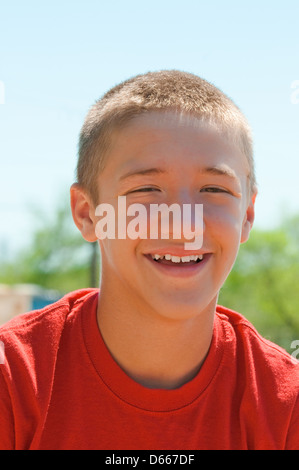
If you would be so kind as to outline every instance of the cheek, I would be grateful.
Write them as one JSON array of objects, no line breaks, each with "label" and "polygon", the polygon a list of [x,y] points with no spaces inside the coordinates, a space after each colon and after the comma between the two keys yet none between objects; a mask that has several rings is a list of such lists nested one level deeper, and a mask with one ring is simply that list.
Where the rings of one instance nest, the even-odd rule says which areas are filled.
[{"label": "cheek", "polygon": [[212,237],[213,239],[224,247],[226,247],[235,252],[238,252],[242,229],[242,214],[241,205],[238,200],[226,206],[222,205],[204,205],[203,209],[203,213],[205,228],[204,237]]},{"label": "cheek", "polygon": [[132,268],[132,262],[135,255],[135,246],[134,241],[127,239],[123,240],[113,239],[106,239],[100,241],[101,252],[101,256],[102,272],[108,272],[112,271],[117,274],[124,273],[127,271],[130,271],[130,265]]}]

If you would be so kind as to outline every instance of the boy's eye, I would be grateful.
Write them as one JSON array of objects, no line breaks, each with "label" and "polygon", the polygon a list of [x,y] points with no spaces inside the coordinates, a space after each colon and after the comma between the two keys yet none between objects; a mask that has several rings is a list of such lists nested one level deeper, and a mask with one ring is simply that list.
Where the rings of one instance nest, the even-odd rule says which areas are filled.
[{"label": "boy's eye", "polygon": [[219,187],[206,187],[201,189],[201,192],[218,193],[229,193],[228,191],[223,188]]},{"label": "boy's eye", "polygon": [[145,188],[141,188],[131,191],[130,192],[130,193],[143,192],[159,191],[158,188],[150,187],[143,187]]}]

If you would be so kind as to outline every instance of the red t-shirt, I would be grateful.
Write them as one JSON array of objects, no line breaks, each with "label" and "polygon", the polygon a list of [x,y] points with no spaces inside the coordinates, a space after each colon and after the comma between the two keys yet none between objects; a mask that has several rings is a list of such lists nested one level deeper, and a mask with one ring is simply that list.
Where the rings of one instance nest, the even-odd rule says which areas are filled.
[{"label": "red t-shirt", "polygon": [[245,318],[237,313],[219,306],[215,316],[213,339],[205,362],[195,378],[178,389],[172,390],[147,389],[129,378],[114,361],[104,343],[97,325],[96,316],[98,290],[88,289],[74,292],[44,309],[20,316],[0,328],[0,337],[5,347],[5,362],[0,368],[0,449],[81,449],[128,450],[265,449],[299,449],[298,362],[276,345],[262,338]]}]

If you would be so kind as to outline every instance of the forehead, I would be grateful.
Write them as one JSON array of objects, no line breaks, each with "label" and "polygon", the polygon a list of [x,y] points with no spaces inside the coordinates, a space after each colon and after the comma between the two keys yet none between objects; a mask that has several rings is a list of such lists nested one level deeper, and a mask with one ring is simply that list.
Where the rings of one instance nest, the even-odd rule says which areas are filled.
[{"label": "forehead", "polygon": [[233,168],[235,172],[248,176],[249,172],[249,166],[246,158],[235,145],[230,142],[217,128],[204,122],[197,117],[171,111],[152,111],[132,119],[122,128],[113,132],[111,146],[108,153],[105,167],[116,177],[120,177],[126,172],[151,165],[161,165],[166,169],[182,171],[187,171],[202,164],[204,166],[222,165]]}]

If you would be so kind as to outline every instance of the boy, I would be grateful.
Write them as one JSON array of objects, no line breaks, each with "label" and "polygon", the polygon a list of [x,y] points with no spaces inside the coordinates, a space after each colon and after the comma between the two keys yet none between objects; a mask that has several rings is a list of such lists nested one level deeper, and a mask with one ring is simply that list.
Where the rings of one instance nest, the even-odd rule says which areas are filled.
[{"label": "boy", "polygon": [[[241,315],[217,304],[219,291],[233,266],[240,244],[247,241],[253,223],[256,188],[250,131],[244,117],[232,101],[212,85],[194,75],[177,71],[161,71],[138,76],[115,87],[92,107],[83,126],[80,139],[77,181],[71,188],[71,204],[74,221],[86,240],[92,242],[99,238],[101,253],[101,289],[87,289],[71,293],[58,302],[42,310],[20,316],[1,328],[0,338],[5,346],[5,363],[1,366],[0,447],[6,449],[299,449],[298,363],[279,347],[260,337],[251,324]],[[174,238],[174,217],[167,236],[150,237],[153,221],[149,208],[162,204],[179,207],[202,205],[202,243],[191,250],[185,232]],[[120,233],[119,197],[125,197],[127,207],[145,207],[146,215],[138,219],[144,236],[104,236],[104,226],[100,224],[100,204],[113,208],[115,233]],[[195,217],[190,217],[191,228],[195,228]]]}]

